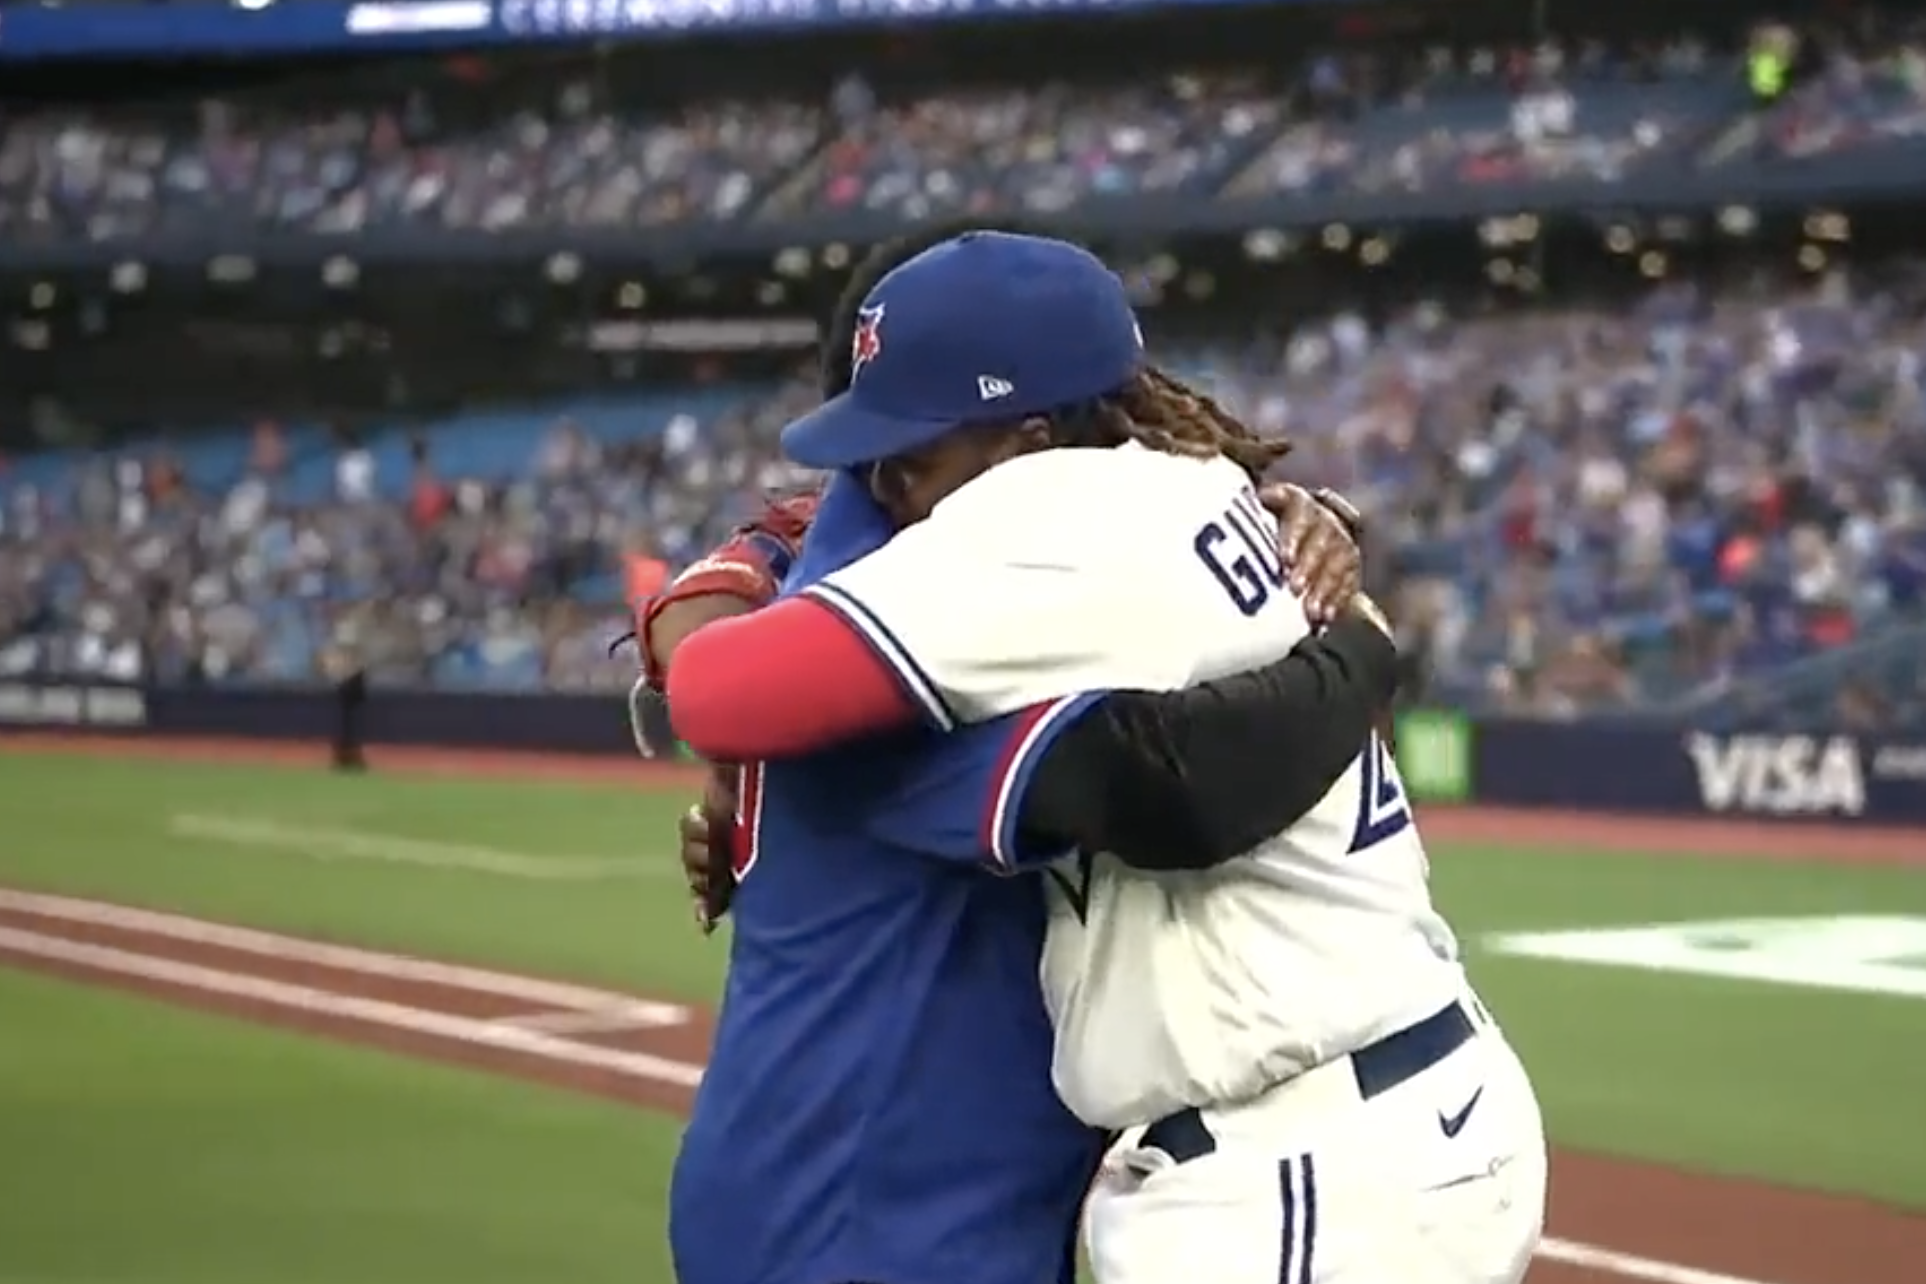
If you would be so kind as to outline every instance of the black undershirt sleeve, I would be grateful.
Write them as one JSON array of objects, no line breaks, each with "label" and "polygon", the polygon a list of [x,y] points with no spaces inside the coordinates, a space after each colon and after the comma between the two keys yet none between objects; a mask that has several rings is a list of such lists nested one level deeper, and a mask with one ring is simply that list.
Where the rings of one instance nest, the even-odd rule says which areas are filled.
[{"label": "black undershirt sleeve", "polygon": [[1018,824],[1026,842],[1106,852],[1137,868],[1160,870],[1204,869],[1239,856],[1297,821],[1327,793],[1365,746],[1376,719],[1396,692],[1397,651],[1381,630],[1359,617],[1346,617],[1267,666],[1172,692],[1122,691],[1098,701],[1047,749],[1024,796]]}]

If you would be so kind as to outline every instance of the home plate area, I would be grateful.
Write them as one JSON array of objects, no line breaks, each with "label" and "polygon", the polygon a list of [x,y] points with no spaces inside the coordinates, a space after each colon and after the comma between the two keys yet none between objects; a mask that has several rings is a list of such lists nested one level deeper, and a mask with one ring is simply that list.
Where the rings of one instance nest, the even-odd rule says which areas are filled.
[{"label": "home plate area", "polygon": [[[690,1006],[562,982],[382,953],[100,902],[0,889],[0,962],[73,980],[108,985],[168,1002],[445,1062],[478,1067],[658,1110],[686,1112],[711,1038],[710,1014]],[[1860,1201],[1685,1174],[1641,1164],[1560,1153],[1554,1161],[1551,1231],[1531,1276],[1532,1284],[1596,1284],[1633,1279],[1659,1284],[1911,1284],[1926,1256],[1926,1220]]]}]

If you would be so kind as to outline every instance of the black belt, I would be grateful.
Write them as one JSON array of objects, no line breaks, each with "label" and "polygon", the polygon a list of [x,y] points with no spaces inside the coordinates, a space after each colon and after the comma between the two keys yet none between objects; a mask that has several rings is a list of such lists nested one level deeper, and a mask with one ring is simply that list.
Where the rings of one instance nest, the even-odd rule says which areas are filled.
[{"label": "black belt", "polygon": [[[1477,1026],[1461,1004],[1454,1002],[1431,1016],[1381,1039],[1349,1055],[1360,1098],[1368,1100],[1395,1087],[1443,1060],[1474,1036]],[[1163,1151],[1180,1164],[1214,1153],[1217,1143],[1196,1107],[1189,1107],[1155,1121],[1144,1132],[1136,1145]]]}]

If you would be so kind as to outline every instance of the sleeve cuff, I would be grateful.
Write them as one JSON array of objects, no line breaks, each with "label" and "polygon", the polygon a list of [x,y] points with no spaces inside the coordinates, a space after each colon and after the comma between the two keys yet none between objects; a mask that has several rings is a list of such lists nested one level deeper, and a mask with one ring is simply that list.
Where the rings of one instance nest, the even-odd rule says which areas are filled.
[{"label": "sleeve cuff", "polygon": [[1080,693],[1034,706],[1016,720],[989,798],[989,807],[983,823],[983,846],[995,871],[1009,874],[1063,856],[1066,852],[1026,853],[1020,848],[1019,825],[1024,794],[1036,769],[1059,736],[1076,724],[1080,717],[1109,694],[1106,690]]},{"label": "sleeve cuff", "polygon": [[952,731],[960,723],[945,700],[940,689],[901,641],[874,612],[843,589],[827,582],[818,582],[800,594],[829,609],[851,627],[892,674],[929,725],[940,731]]}]

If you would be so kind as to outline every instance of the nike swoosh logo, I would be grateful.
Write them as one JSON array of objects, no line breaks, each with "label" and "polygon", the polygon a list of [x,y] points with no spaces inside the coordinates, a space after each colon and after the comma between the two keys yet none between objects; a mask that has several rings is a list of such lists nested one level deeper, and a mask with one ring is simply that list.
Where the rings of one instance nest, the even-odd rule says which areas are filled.
[{"label": "nike swoosh logo", "polygon": [[1481,1085],[1457,1112],[1447,1115],[1440,1113],[1438,1119],[1440,1128],[1446,1138],[1455,1138],[1463,1129],[1482,1096],[1483,1090]]}]

